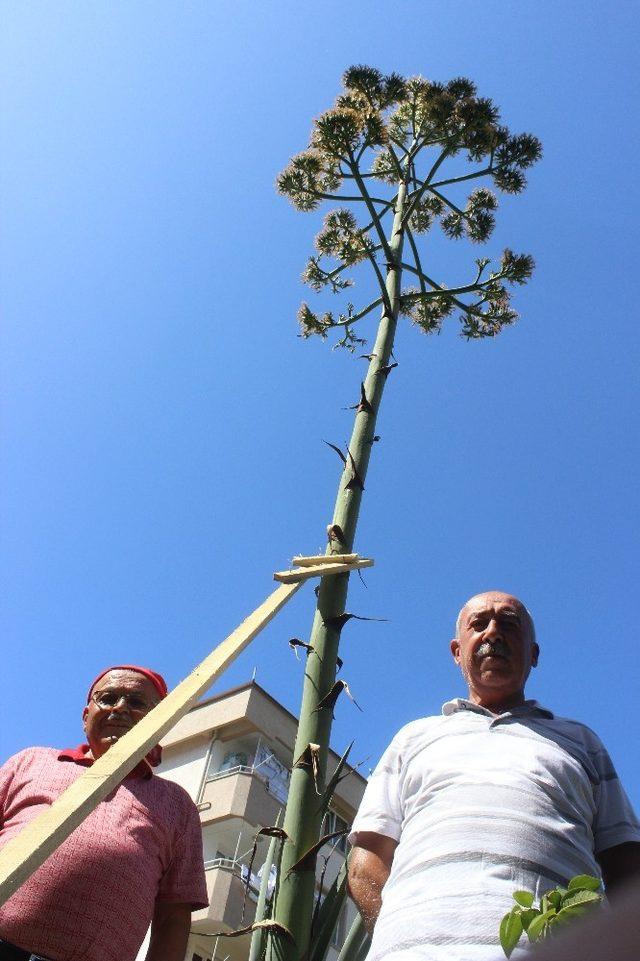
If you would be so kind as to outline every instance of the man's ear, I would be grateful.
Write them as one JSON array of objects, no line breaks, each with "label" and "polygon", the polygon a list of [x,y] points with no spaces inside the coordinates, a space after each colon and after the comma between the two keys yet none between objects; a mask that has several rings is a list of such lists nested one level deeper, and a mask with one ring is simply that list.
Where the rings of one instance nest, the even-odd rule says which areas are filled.
[{"label": "man's ear", "polygon": [[460,646],[458,638],[453,638],[450,643],[450,649],[453,657],[456,664],[460,664]]},{"label": "man's ear", "polygon": [[86,721],[88,713],[89,708],[88,704],[83,710],[82,715],[83,729],[86,733]]},{"label": "man's ear", "polygon": [[538,644],[534,642],[532,649],[532,667],[536,667],[538,663],[540,650]]}]

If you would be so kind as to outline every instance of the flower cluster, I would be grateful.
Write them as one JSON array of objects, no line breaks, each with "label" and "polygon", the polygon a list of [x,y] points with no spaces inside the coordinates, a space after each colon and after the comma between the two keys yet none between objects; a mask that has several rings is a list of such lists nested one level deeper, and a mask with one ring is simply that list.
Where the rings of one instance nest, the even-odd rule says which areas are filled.
[{"label": "flower cluster", "polygon": [[393,155],[390,149],[386,148],[377,152],[373,160],[371,167],[371,171],[376,178],[396,187],[400,178],[400,174],[397,160]]},{"label": "flower cluster", "polygon": [[278,191],[289,198],[296,208],[301,211],[309,211],[315,209],[321,201],[323,194],[337,190],[342,180],[338,163],[335,159],[324,157],[319,150],[310,149],[293,157],[288,166],[278,177],[276,182]]},{"label": "flower cluster", "polygon": [[446,144],[451,156],[465,148],[469,153],[471,159],[476,159],[488,153],[495,145],[498,128],[499,112],[490,99],[476,97],[476,86],[467,78],[456,78],[447,84],[442,84],[415,77],[406,82],[406,96],[389,120],[389,129],[394,139],[403,143]]},{"label": "flower cluster", "polygon": [[441,225],[445,233],[451,238],[457,239],[465,235],[473,242],[483,242],[487,240],[495,225],[495,218],[493,213],[497,208],[498,202],[494,194],[485,188],[478,188],[469,196],[465,210],[461,212],[452,211],[441,217]]},{"label": "flower cluster", "polygon": [[334,328],[342,329],[342,336],[334,347],[343,347],[352,352],[367,343],[365,339],[356,336],[352,328],[351,319],[356,319],[353,314],[353,304],[347,304],[348,313],[339,315],[337,320],[330,311],[318,316],[309,307],[307,303],[303,302],[298,310],[298,319],[301,330],[299,336],[304,339],[318,334],[322,339],[326,339],[329,331]]},{"label": "flower cluster", "polygon": [[378,69],[363,65],[355,65],[346,70],[342,79],[346,94],[338,98],[338,105],[346,98],[350,98],[350,104],[363,112],[372,111],[382,111],[402,101],[407,95],[407,88],[405,80],[399,74],[393,73],[385,76]]},{"label": "flower cluster", "polygon": [[358,149],[370,121],[371,134],[375,143],[383,143],[386,139],[384,127],[379,118],[374,116],[370,117],[357,110],[346,107],[338,107],[329,110],[316,119],[311,138],[311,146],[326,156],[340,160],[351,157]]},{"label": "flower cluster", "polygon": [[298,320],[301,329],[300,336],[305,339],[317,334],[326,340],[328,331],[336,324],[333,316],[329,311],[320,316],[311,311],[307,303],[303,302],[298,311]]},{"label": "flower cluster", "polygon": [[533,257],[528,254],[516,254],[507,247],[503,253],[501,259],[501,273],[511,284],[516,283],[521,285],[527,282],[532,275],[535,265]]},{"label": "flower cluster", "polygon": [[331,286],[332,292],[336,293],[353,285],[353,281],[347,278],[341,277],[336,270],[332,271],[326,271],[321,265],[319,257],[311,256],[302,275],[302,281],[319,293],[326,286]]},{"label": "flower cluster", "polygon": [[277,178],[277,189],[288,197],[298,210],[307,211],[315,209],[325,194],[338,190],[343,180],[341,162],[351,163],[358,152],[368,147],[383,147],[388,141],[385,111],[402,100],[405,95],[405,82],[397,74],[383,75],[376,69],[364,66],[358,66],[348,69],[343,78],[345,92],[337,98],[336,105],[316,119],[312,132],[309,149],[293,158],[289,165]]},{"label": "flower cluster", "polygon": [[374,245],[366,232],[359,228],[355,217],[352,212],[345,208],[339,208],[330,212],[326,217],[322,228],[315,239],[315,247],[321,255],[333,257],[346,265],[354,265],[366,259],[368,253]]},{"label": "flower cluster", "polygon": [[424,198],[416,204],[409,220],[409,225],[413,232],[418,233],[424,233],[429,230],[435,217],[439,216],[443,213],[444,205],[442,201],[437,196],[433,195]]},{"label": "flower cluster", "polygon": [[426,333],[438,333],[445,318],[453,312],[455,304],[445,291],[426,295],[422,294],[415,288],[409,288],[402,292],[400,307],[400,313],[409,318]]},{"label": "flower cluster", "polygon": [[[426,234],[438,218],[446,236],[483,243],[492,235],[499,200],[484,185],[472,191],[465,202],[453,202],[448,186],[483,177],[501,191],[515,194],[525,188],[525,172],[542,155],[539,140],[530,134],[513,135],[500,121],[499,111],[491,99],[479,97],[474,83],[460,76],[445,84],[414,77],[406,79],[358,64],[343,74],[343,89],[332,108],[315,119],[308,149],[294,157],[278,179],[278,188],[299,210],[312,211],[326,198],[341,205],[327,214],[301,278],[312,290],[339,293],[352,286],[348,269],[369,259],[379,288],[378,296],[356,311],[349,304],[346,314],[314,313],[305,302],[298,311],[302,337],[317,335],[326,338],[329,330],[340,328],[340,344],[353,350],[355,325],[380,305],[389,312],[398,307],[386,284],[385,271],[408,268],[420,277],[420,289],[404,289],[400,295],[399,310],[428,334],[439,331],[445,318],[460,308],[463,335],[470,338],[493,336],[516,319],[505,284],[523,284],[531,276],[533,262],[530,256],[506,250],[496,271],[485,278],[488,259],[479,260],[476,280],[451,289],[430,280],[422,269],[414,235]],[[393,215],[399,216],[400,229],[411,231],[403,256],[414,262],[394,265],[387,225]],[[461,177],[459,170],[447,173],[449,157],[464,156],[478,168]],[[348,205],[360,201],[367,220],[357,220]],[[392,189],[372,188],[374,179]]]},{"label": "flower cluster", "polygon": [[495,185],[504,192],[515,194],[521,192],[526,185],[526,178],[523,171],[539,160],[542,154],[542,147],[540,141],[534,136],[526,133],[512,136],[505,136],[495,150],[493,161],[493,177]]},{"label": "flower cluster", "polygon": [[[504,328],[517,320],[519,314],[511,307],[510,296],[502,281],[512,284],[524,284],[531,277],[535,264],[530,254],[517,254],[506,248],[501,257],[500,270],[490,275],[488,284],[483,284],[478,292],[478,303],[468,307],[461,316],[462,328],[462,335],[470,339],[494,336]],[[486,266],[487,260],[482,260],[477,262],[481,270]]]}]

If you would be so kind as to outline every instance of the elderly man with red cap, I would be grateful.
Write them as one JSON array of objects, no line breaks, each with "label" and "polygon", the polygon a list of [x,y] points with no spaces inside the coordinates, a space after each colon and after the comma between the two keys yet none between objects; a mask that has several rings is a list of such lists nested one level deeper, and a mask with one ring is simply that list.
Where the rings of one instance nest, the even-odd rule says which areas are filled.
[{"label": "elderly man with red cap", "polygon": [[[146,961],[184,961],[192,910],[207,905],[200,822],[196,807],[186,792],[173,782],[154,776],[151,768],[159,763],[160,749],[156,748],[140,763],[0,909],[0,961],[27,961],[42,958],[52,961],[133,961],[151,924],[151,936]],[[0,847],[47,807],[99,757],[168,693],[163,677],[149,669],[132,665],[121,665],[104,670],[91,685],[82,718],[87,742],[74,749],[32,748],[19,752],[0,769]]]}]

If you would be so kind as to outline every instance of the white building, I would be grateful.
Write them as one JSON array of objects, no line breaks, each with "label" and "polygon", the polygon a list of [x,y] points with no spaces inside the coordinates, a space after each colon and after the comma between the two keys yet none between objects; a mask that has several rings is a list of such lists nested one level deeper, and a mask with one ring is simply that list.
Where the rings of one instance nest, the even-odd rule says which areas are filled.
[{"label": "white building", "polygon": [[[236,930],[254,921],[257,888],[269,841],[259,838],[249,877],[248,873],[256,832],[262,827],[274,825],[286,801],[298,720],[254,681],[201,702],[176,724],[163,740],[163,762],[156,772],[184,786],[196,803],[201,816],[209,908],[194,913],[186,961],[247,961],[250,935],[235,939],[210,937],[213,932]],[[338,785],[324,834],[350,825],[367,783],[355,770]],[[319,896],[330,887],[344,857],[346,842],[340,839],[327,864],[322,884],[320,878],[327,846],[319,853],[317,874]],[[354,905],[348,900],[338,924],[335,941],[339,947],[356,913]],[[331,751],[328,770],[333,771],[339,757]],[[330,951],[329,961],[337,957],[337,950]],[[144,958],[146,943],[138,956]]]}]

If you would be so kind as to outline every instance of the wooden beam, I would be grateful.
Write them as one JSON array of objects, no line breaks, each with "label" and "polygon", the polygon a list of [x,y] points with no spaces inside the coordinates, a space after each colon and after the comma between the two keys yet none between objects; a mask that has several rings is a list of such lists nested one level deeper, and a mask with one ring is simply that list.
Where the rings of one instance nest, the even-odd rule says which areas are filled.
[{"label": "wooden beam", "polygon": [[295,556],[292,560],[293,567],[311,567],[329,563],[333,564],[340,563],[344,563],[353,564],[359,560],[359,556],[356,552],[352,554],[342,554],[307,556]]},{"label": "wooden beam", "polygon": [[149,752],[169,729],[190,709],[225,669],[248,645],[297,591],[302,583],[302,579],[280,586],[250,615],[170,693],[75,781],[50,807],[31,822],[0,851],[0,906],[4,903],[20,886]]},{"label": "wooden beam", "polygon": [[319,577],[357,570],[361,568],[373,567],[374,563],[373,559],[359,558],[356,562],[348,563],[329,563],[292,570],[283,571],[274,573],[274,580],[287,584],[302,582],[312,577]]}]

